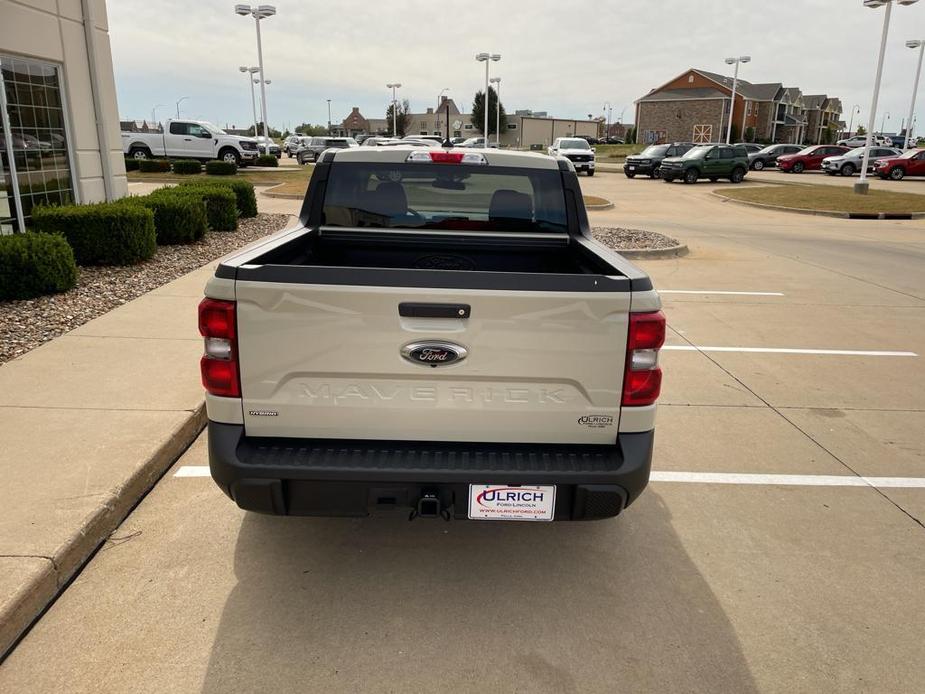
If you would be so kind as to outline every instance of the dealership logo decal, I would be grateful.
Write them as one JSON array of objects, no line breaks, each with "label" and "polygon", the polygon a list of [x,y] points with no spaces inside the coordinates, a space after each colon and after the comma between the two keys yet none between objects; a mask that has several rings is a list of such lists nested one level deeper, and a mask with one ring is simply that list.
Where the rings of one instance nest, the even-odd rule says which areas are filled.
[{"label": "dealership logo decal", "polygon": [[521,506],[530,506],[536,503],[541,503],[545,498],[546,492],[537,490],[512,487],[488,488],[477,495],[476,501],[482,507],[497,506],[514,507]]},{"label": "dealership logo decal", "polygon": [[578,423],[583,426],[591,428],[602,428],[612,426],[614,421],[612,416],[606,415],[587,415],[579,418]]}]

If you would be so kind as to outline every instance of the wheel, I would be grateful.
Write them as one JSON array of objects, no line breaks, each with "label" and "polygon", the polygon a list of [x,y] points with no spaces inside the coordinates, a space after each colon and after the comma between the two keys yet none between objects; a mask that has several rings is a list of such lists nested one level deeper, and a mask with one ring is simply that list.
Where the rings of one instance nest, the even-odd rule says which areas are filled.
[{"label": "wheel", "polygon": [[657,179],[661,177],[661,171],[660,167],[657,167],[653,169],[649,175],[651,179]]},{"label": "wheel", "polygon": [[288,150],[287,151],[287,156],[288,158],[292,158],[293,156],[292,152]]},{"label": "wheel", "polygon": [[696,169],[691,168],[684,172],[684,183],[689,184],[693,184],[697,182],[699,175]]},{"label": "wheel", "polygon": [[794,163],[792,168],[792,172],[799,174],[803,172],[805,168],[805,166],[802,161]]},{"label": "wheel", "polygon": [[852,163],[848,162],[843,165],[840,172],[842,176],[852,176],[855,172],[855,167]]},{"label": "wheel", "polygon": [[587,175],[590,176],[594,176],[595,171],[594,169],[590,169],[587,171]]},{"label": "wheel", "polygon": [[237,151],[232,148],[225,148],[219,152],[219,159],[225,162],[229,163],[233,163],[236,165],[240,165],[240,156]]},{"label": "wheel", "polygon": [[752,165],[753,170],[758,171],[762,171],[765,167],[765,162],[761,159],[756,159]]},{"label": "wheel", "polygon": [[132,147],[129,153],[131,157],[137,160],[142,160],[152,158],[151,151],[144,147]]},{"label": "wheel", "polygon": [[633,172],[624,172],[626,177],[631,179],[635,177],[636,174]]},{"label": "wheel", "polygon": [[904,178],[905,172],[903,168],[899,167],[895,167],[890,170],[888,174],[890,179],[896,181],[902,180]]},{"label": "wheel", "polygon": [[732,170],[729,181],[735,184],[741,183],[745,176],[745,171],[742,167],[737,167]]}]

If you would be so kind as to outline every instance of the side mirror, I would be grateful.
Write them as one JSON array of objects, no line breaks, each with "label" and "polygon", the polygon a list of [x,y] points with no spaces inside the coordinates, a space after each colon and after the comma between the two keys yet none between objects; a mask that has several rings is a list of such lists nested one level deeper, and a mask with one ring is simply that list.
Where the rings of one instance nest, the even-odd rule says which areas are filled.
[{"label": "side mirror", "polygon": [[201,131],[199,137],[205,139],[210,139],[212,138],[212,134],[207,131]]}]

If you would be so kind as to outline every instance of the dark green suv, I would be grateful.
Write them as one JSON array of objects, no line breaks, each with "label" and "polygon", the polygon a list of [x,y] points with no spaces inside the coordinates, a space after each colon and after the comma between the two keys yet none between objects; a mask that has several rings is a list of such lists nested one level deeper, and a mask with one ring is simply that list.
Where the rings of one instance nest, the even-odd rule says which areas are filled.
[{"label": "dark green suv", "polygon": [[661,165],[661,173],[664,181],[669,182],[680,179],[689,184],[695,183],[699,178],[706,178],[713,182],[721,178],[727,178],[733,183],[738,183],[743,180],[748,170],[748,153],[746,147],[720,144],[697,145],[680,157],[665,158]]}]

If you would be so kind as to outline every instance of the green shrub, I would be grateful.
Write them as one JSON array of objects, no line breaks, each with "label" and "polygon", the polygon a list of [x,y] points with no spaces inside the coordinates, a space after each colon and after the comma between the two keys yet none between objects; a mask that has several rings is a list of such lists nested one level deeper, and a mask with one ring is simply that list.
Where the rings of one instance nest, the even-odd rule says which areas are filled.
[{"label": "green shrub", "polygon": [[266,154],[262,154],[257,157],[256,162],[255,162],[257,166],[270,167],[278,167],[278,161],[275,155]]},{"label": "green shrub", "polygon": [[131,171],[139,169],[139,160],[132,157],[125,157],[125,167],[126,171]]},{"label": "green shrub", "polygon": [[173,172],[179,175],[189,175],[201,173],[202,168],[201,163],[197,160],[175,160],[172,165],[173,167]]},{"label": "green shrub", "polygon": [[202,186],[180,186],[173,189],[176,195],[184,195],[204,202],[209,228],[214,231],[232,231],[236,229],[238,216],[235,193],[230,188],[220,185]]},{"label": "green shrub", "polygon": [[212,160],[205,163],[205,170],[207,174],[219,176],[232,175],[236,174],[238,168],[236,164],[232,162],[227,162],[220,160]]},{"label": "green shrub", "polygon": [[138,167],[141,172],[148,173],[160,173],[169,172],[171,168],[171,161],[164,159],[143,159],[138,161]]},{"label": "green shrub", "polygon": [[156,236],[153,211],[130,200],[117,202],[55,207],[37,206],[32,210],[32,224],[36,231],[62,235],[72,247],[76,261],[80,265],[125,265],[137,263],[153,256],[156,250]]},{"label": "green shrub", "polygon": [[27,233],[0,236],[0,300],[27,299],[46,294],[65,291],[76,285],[77,269],[73,251],[64,238],[56,235],[27,232]]},{"label": "green shrub", "polygon": [[180,186],[221,186],[229,188],[235,193],[238,213],[240,217],[245,218],[257,217],[258,212],[255,191],[252,183],[245,179],[232,178],[228,179],[222,178],[201,178],[195,180],[182,182]]},{"label": "green shrub", "polygon": [[206,205],[203,200],[180,192],[175,188],[162,188],[148,195],[129,199],[153,210],[157,244],[163,245],[192,243],[202,238],[208,228]]}]

